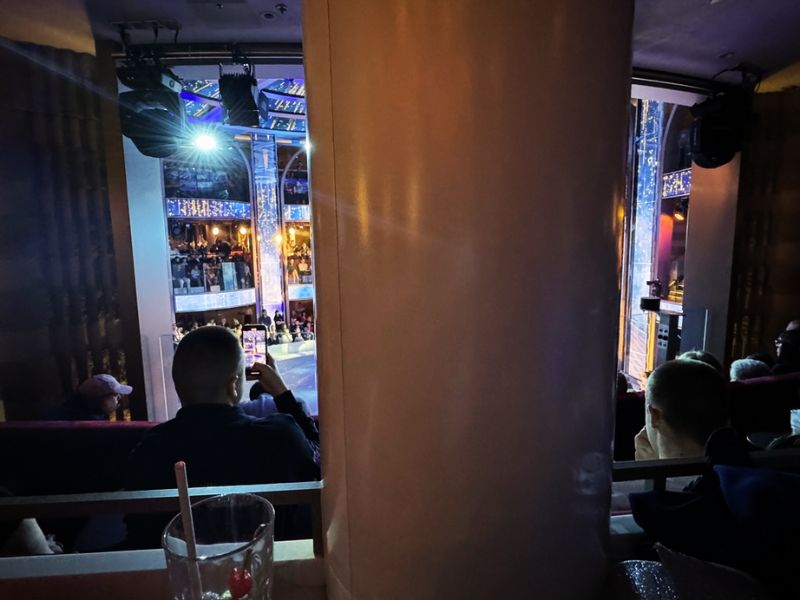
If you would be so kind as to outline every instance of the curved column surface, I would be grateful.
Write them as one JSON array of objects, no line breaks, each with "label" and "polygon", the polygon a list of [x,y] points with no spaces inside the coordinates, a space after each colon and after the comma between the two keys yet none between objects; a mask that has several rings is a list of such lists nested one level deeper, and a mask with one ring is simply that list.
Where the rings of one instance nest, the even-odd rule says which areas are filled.
[{"label": "curved column surface", "polygon": [[320,412],[323,434],[328,591],[331,598],[587,598],[597,591],[604,575],[610,480],[618,255],[632,10],[630,1],[374,2],[366,0],[319,0],[305,3],[304,23],[318,294]]}]

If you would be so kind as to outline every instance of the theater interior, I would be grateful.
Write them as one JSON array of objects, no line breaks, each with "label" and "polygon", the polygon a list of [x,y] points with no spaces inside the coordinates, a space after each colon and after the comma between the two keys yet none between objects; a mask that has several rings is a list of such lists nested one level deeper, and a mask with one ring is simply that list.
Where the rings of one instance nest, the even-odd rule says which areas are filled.
[{"label": "theater interior", "polygon": [[[794,574],[800,480],[800,4],[795,0],[523,0],[427,2],[423,0],[173,0],[0,0],[0,140],[0,286],[0,598],[244,600],[544,598],[551,599],[800,598]],[[181,374],[192,342],[224,328],[238,339],[226,407],[265,435],[264,453],[240,438],[224,446],[211,421],[187,437],[200,453],[178,446],[175,486],[130,486],[133,456],[197,407]],[[314,475],[192,477],[206,459],[228,474],[291,463],[271,428],[281,421],[298,436]],[[191,377],[209,382],[218,363],[213,362]],[[154,522],[152,544],[133,543]]]}]

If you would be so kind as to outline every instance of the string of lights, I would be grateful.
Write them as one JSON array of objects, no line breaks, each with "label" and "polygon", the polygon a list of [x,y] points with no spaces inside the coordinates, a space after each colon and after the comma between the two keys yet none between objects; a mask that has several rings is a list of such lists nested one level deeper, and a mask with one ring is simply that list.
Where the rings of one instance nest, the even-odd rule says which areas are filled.
[{"label": "string of lights", "polygon": [[214,199],[176,198],[168,198],[166,202],[167,216],[173,218],[206,219],[226,219],[249,220],[252,213],[250,203]]},{"label": "string of lights", "polygon": [[672,198],[686,196],[690,195],[691,187],[692,173],[691,168],[681,170],[669,173],[663,175],[662,190],[662,198]]}]

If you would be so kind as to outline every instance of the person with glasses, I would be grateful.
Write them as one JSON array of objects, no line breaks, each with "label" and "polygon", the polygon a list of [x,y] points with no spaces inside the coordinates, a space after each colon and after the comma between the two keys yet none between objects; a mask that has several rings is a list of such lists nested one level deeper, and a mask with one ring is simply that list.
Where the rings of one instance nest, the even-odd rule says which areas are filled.
[{"label": "person with glasses", "polygon": [[773,375],[780,375],[789,373],[800,372],[800,319],[790,321],[785,330],[778,335],[775,341],[777,359],[772,371]]}]

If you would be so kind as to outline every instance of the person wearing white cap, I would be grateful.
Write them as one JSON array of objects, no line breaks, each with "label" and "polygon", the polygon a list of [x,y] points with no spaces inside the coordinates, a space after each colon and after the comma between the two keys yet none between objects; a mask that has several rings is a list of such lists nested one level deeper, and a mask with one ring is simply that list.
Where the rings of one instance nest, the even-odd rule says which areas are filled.
[{"label": "person wearing white cap", "polygon": [[132,387],[118,382],[114,377],[108,374],[99,374],[91,377],[81,383],[77,388],[76,393],[49,415],[49,420],[108,420],[109,416],[116,410],[119,404],[120,397],[128,395],[133,391]]}]

